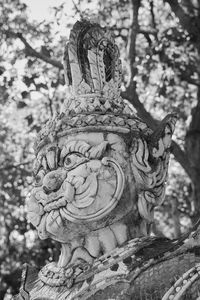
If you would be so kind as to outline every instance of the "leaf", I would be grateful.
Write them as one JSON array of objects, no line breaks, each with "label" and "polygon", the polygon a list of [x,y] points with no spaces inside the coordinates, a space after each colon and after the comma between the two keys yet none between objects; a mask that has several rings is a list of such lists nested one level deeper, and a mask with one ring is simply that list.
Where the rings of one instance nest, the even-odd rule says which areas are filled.
[{"label": "leaf", "polygon": [[27,104],[23,101],[18,101],[17,106],[18,109],[21,109],[27,106]]},{"label": "leaf", "polygon": [[29,127],[33,122],[33,117],[31,113],[30,115],[29,115],[26,117],[24,118],[27,120],[28,124]]}]

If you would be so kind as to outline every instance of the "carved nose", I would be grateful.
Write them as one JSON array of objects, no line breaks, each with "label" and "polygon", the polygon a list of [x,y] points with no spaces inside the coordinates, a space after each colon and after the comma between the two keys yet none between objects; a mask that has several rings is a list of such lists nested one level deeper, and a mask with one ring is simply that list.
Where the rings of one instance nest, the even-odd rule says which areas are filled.
[{"label": "carved nose", "polygon": [[47,195],[51,193],[51,189],[50,191],[46,186],[43,185],[43,190]]},{"label": "carved nose", "polygon": [[66,171],[60,170],[55,170],[46,174],[46,175],[43,180],[43,189],[46,194],[50,194],[52,192],[58,191],[66,177]]}]

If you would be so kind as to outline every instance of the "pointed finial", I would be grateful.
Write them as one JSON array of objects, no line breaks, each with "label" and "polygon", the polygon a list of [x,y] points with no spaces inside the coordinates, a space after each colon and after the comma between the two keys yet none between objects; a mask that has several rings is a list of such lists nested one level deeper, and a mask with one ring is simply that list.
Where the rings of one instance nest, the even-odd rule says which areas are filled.
[{"label": "pointed finial", "polygon": [[64,53],[64,62],[63,60],[66,82],[70,89],[73,95],[95,94],[103,96],[104,94],[106,95],[110,85],[112,85],[114,94],[119,95],[119,89],[121,81],[121,63],[119,59],[119,52],[111,32],[104,28],[101,28],[99,24],[93,23],[86,20],[76,22],[71,32],[68,44],[66,46]]}]

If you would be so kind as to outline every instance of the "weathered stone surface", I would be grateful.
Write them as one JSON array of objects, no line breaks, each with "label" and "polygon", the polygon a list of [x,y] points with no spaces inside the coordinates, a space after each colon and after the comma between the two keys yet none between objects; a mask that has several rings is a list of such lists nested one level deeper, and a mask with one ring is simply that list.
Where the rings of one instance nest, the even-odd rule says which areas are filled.
[{"label": "weathered stone surface", "polygon": [[[165,188],[169,158],[169,149],[176,120],[175,115],[168,115],[154,132],[141,120],[136,116],[132,107],[120,97],[121,64],[117,47],[110,32],[96,24],[85,21],[75,23],[71,33],[69,43],[65,48],[64,62],[66,81],[69,85],[70,95],[64,102],[61,113],[48,123],[39,134],[35,144],[36,159],[34,166],[35,184],[27,201],[28,219],[37,229],[41,239],[51,238],[61,243],[61,253],[58,261],[47,264],[38,272],[25,270],[25,279],[22,284],[20,299],[44,299],[61,300],[68,299],[137,299],[160,299],[169,288],[173,282],[165,279],[169,271],[175,279],[200,260],[193,248],[180,250],[178,241],[173,243],[166,239],[145,238],[148,226],[153,220],[153,208],[164,200]],[[177,266],[181,259],[181,267]]]}]

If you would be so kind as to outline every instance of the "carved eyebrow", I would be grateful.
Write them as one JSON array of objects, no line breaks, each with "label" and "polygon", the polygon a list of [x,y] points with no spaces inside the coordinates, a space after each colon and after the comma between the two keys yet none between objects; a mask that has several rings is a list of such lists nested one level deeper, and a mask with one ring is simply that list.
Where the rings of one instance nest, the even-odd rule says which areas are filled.
[{"label": "carved eyebrow", "polygon": [[86,152],[92,147],[89,144],[84,141],[71,141],[66,144],[61,151],[60,156],[60,161],[62,162],[66,155],[70,153],[75,152],[82,153],[80,154],[86,155]]},{"label": "carved eyebrow", "polygon": [[46,171],[48,170],[48,166],[46,157],[44,154],[43,156],[35,158],[33,165],[33,175],[36,176],[40,170],[40,169],[44,169]]},{"label": "carved eyebrow", "polygon": [[87,142],[83,141],[71,141],[66,145],[65,145],[61,151],[60,157],[60,161],[62,164],[64,157],[70,153],[75,152],[77,152],[83,154],[85,157],[90,158],[100,158],[105,151],[107,147],[108,143],[107,141],[104,141],[97,145],[93,146],[89,145]]},{"label": "carved eyebrow", "polygon": [[35,157],[33,164],[33,175],[36,176],[42,166],[41,161],[40,161],[36,158]]},{"label": "carved eyebrow", "polygon": [[109,143],[106,141],[104,141],[99,144],[95,146],[93,146],[89,149],[88,153],[88,157],[91,158],[100,158],[102,156],[106,149]]},{"label": "carved eyebrow", "polygon": [[[80,153],[86,157],[89,158],[96,159],[94,158],[99,158],[102,156],[106,149],[109,143],[106,141],[104,141],[97,145],[93,146],[90,145],[86,142],[82,140],[76,141],[78,140],[72,140],[67,143],[62,149],[60,153],[59,165],[62,164],[64,159],[68,154],[76,152],[76,153]],[[49,147],[46,152],[46,154],[39,156],[35,159],[33,171],[35,176],[37,174],[41,167],[42,167],[46,170],[48,169],[52,170],[56,168],[58,159],[58,148],[54,146],[53,147]]]},{"label": "carved eyebrow", "polygon": [[46,171],[51,170],[49,171],[56,169],[58,164],[59,150],[58,146],[56,145],[51,145],[47,147],[43,153],[39,153],[36,158],[34,165],[34,173],[37,174],[37,173],[41,167],[45,169]]}]

